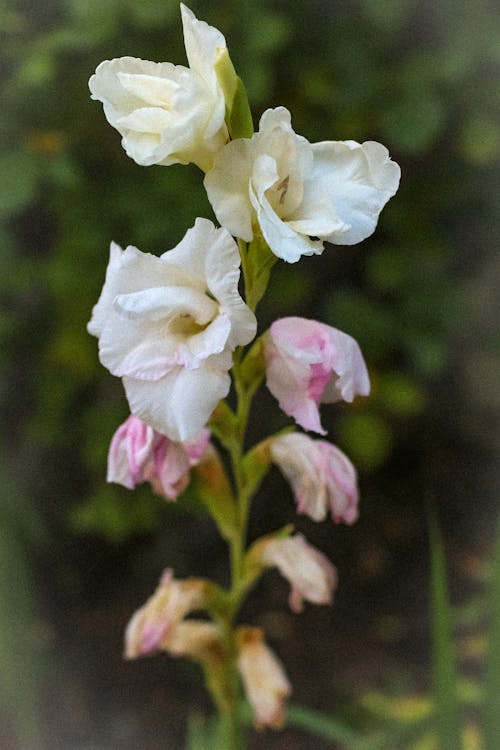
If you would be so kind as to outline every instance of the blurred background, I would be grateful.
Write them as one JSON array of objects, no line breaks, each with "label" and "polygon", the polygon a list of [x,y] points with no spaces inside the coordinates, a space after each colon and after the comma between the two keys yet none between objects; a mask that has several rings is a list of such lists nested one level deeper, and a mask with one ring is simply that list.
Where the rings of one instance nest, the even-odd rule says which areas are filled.
[{"label": "blurred background", "polygon": [[[339,571],[339,590],[334,608],[309,608],[299,617],[288,612],[286,583],[270,572],[250,598],[242,619],[261,626],[289,672],[296,702],[367,727],[388,698],[424,695],[429,688],[429,564],[426,506],[435,505],[444,541],[462,671],[473,681],[481,680],[487,613],[483,605],[497,513],[500,397],[500,259],[498,254],[500,173],[500,27],[493,0],[310,0],[306,3],[265,0],[190,1],[193,12],[224,32],[234,64],[247,87],[256,125],[265,108],[282,104],[291,110],[294,129],[312,142],[330,139],[380,140],[402,166],[402,187],[383,212],[375,235],[355,248],[328,247],[322,256],[276,266],[268,294],[258,310],[261,331],[277,317],[293,314],[320,319],[358,339],[371,372],[373,395],[350,406],[325,407],[323,421],[331,437],[358,466],[362,496],[360,521],[350,528],[296,518],[289,488],[276,472],[267,479],[253,509],[251,537],[292,521],[333,560]],[[0,110],[0,402],[0,747],[4,750],[148,750],[184,748],[185,722],[212,710],[195,666],[163,656],[129,663],[122,660],[122,633],[131,614],[152,593],[163,567],[172,566],[178,576],[208,574],[224,584],[227,553],[212,524],[188,494],[176,503],[163,502],[144,487],[134,493],[104,482],[110,436],[128,413],[122,386],[98,362],[96,341],[85,328],[103,283],[110,239],[158,254],[175,245],[198,216],[213,217],[196,167],[142,168],[127,158],[99,103],[90,101],[87,81],[100,61],[126,55],[186,65],[178,3],[171,0],[1,0],[0,9],[2,106]],[[341,747],[294,728],[253,737],[251,747],[278,750]],[[273,399],[264,391],[257,399],[250,437],[256,440],[286,423]]]}]

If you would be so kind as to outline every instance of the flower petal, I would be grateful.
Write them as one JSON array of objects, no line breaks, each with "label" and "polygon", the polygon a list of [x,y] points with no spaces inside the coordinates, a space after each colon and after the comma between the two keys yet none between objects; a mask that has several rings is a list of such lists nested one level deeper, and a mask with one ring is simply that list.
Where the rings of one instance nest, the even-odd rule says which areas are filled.
[{"label": "flower petal", "polygon": [[253,238],[252,219],[252,206],[249,199],[249,183],[252,172],[252,164],[255,152],[255,143],[253,139],[237,139],[226,144],[219,152],[215,158],[213,168],[205,174],[204,183],[207,195],[219,223],[233,235],[239,237],[248,243]]},{"label": "flower petal", "polygon": [[238,665],[247,697],[254,711],[256,727],[266,727],[279,728],[283,725],[285,716],[285,703],[291,692],[291,686],[282,666],[270,648],[265,644],[262,629],[245,626],[241,626],[235,631],[239,649]]},{"label": "flower petal", "polygon": [[226,40],[220,31],[201,20],[197,19],[190,9],[181,3],[181,13],[185,47],[190,69],[198,74],[205,82],[212,95],[212,108],[211,119],[206,131],[206,138],[214,136],[224,123],[225,111],[225,99],[218,82],[215,70],[215,63],[218,51],[226,47]]},{"label": "flower petal", "polygon": [[178,441],[188,440],[205,425],[218,402],[228,394],[230,386],[230,381],[223,355],[215,355],[206,361],[199,369],[191,370],[181,367],[176,368],[157,381],[151,382],[128,377],[123,378],[125,388],[131,411],[159,431]]},{"label": "flower petal", "polygon": [[332,604],[332,593],[336,585],[337,579],[336,570],[325,555],[309,544],[301,533],[290,537],[280,538],[274,536],[266,537],[256,542],[252,550],[252,557],[265,566],[272,567],[276,566],[280,572],[291,584],[290,605],[293,611],[300,612],[303,608],[303,600],[316,604]]},{"label": "flower petal", "polygon": [[286,317],[272,323],[265,345],[266,359],[267,386],[278,401],[283,410],[305,429],[325,434],[320,422],[318,406],[321,402],[334,402],[340,399],[351,402],[357,394],[368,395],[370,388],[368,373],[359,346],[353,338],[339,330],[317,321],[296,317]]},{"label": "flower petal", "polygon": [[313,143],[314,163],[311,175],[305,186],[305,194],[310,205],[324,195],[328,195],[332,202],[335,211],[344,226],[324,236],[324,240],[337,244],[351,245],[359,242],[372,234],[377,223],[379,214],[385,204],[396,192],[399,184],[400,168],[396,163],[390,160],[388,150],[380,144],[373,142],[368,142],[361,145],[352,141],[332,142]]},{"label": "flower petal", "polygon": [[358,500],[357,475],[354,467],[347,457],[340,449],[324,440],[314,440],[301,433],[292,433],[273,438],[271,444],[271,457],[291,484],[299,513],[304,513],[316,521],[323,521],[330,510],[334,522],[354,523],[358,515]]}]

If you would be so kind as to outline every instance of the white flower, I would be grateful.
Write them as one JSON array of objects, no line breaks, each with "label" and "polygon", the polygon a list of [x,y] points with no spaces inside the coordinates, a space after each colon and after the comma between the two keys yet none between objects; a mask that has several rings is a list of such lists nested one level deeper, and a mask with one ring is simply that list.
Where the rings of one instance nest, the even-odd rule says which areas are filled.
[{"label": "white flower", "polygon": [[214,154],[228,139],[225,123],[225,99],[214,69],[217,55],[227,47],[224,37],[217,29],[197,19],[187,7],[181,4],[181,10],[185,44],[189,68],[167,62],[157,63],[130,57],[124,57],[102,62],[88,83],[93,99],[103,102],[106,119],[122,135],[122,144],[127,154],[140,165],[187,163],[193,162],[205,171],[211,166]]},{"label": "white flower", "polygon": [[226,144],[217,155],[213,167],[205,177],[205,187],[218,220],[235,236],[249,242],[256,233],[261,233],[275,255],[289,262],[295,262],[303,255],[322,254],[324,241],[344,245],[356,244],[374,232],[380,211],[397,189],[400,175],[399,166],[390,159],[386,148],[377,142],[329,141],[312,144],[292,130],[289,110],[279,107],[265,111],[260,121],[260,130],[250,139],[239,139]]},{"label": "white flower", "polygon": [[88,326],[89,332],[99,338],[100,361],[115,375],[122,378],[132,414],[174,441],[187,441],[203,427],[220,399],[227,395],[230,385],[228,372],[232,363],[231,353],[236,346],[246,344],[255,336],[256,318],[238,294],[240,260],[237,245],[225,229],[218,229],[208,220],[199,218],[175,248],[158,257],[144,253],[134,247],[121,248],[112,243],[105,284]]}]

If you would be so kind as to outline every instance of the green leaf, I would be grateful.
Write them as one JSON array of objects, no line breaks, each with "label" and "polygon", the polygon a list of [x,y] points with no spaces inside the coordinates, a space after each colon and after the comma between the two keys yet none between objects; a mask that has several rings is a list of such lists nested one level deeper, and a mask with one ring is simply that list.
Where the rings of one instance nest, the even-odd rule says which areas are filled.
[{"label": "green leaf", "polygon": [[85,503],[72,508],[68,514],[68,521],[71,527],[78,533],[84,533],[95,534],[106,537],[111,542],[120,544],[125,540],[138,534],[150,532],[155,526],[162,508],[162,503],[146,487],[137,489],[133,499],[131,493],[116,486],[107,484],[99,488]]},{"label": "green leaf", "polygon": [[248,254],[248,287],[246,290],[246,300],[251,309],[254,310],[266,291],[269,282],[271,271],[278,259],[276,255],[272,252],[263,238],[255,237],[249,245]]},{"label": "green leaf", "polygon": [[226,47],[218,50],[216,61],[214,66],[218,81],[224,94],[226,105],[226,122],[231,138],[250,138],[254,131],[252,118],[247,94],[242,81],[237,75]]},{"label": "green leaf", "polygon": [[238,439],[238,421],[235,414],[225,400],[221,400],[212,414],[208,424],[208,427],[221,443],[225,447],[230,450]]},{"label": "green leaf", "polygon": [[229,132],[232,139],[243,138],[251,138],[254,132],[253,121],[246,91],[242,81],[238,76],[237,81],[236,89],[229,116],[227,122]]},{"label": "green leaf", "polygon": [[474,164],[480,166],[492,163],[497,159],[500,153],[500,129],[497,122],[491,119],[484,117],[476,117],[464,125],[460,137],[459,147],[464,157]]},{"label": "green leaf", "polygon": [[38,517],[26,498],[18,492],[0,463],[0,663],[0,707],[10,719],[18,737],[20,747],[30,750],[40,747],[39,729],[39,692],[42,667],[33,634],[35,629],[34,585],[28,561],[26,540],[40,541],[44,534]]},{"label": "green leaf", "polygon": [[415,0],[385,0],[381,4],[380,0],[364,0],[363,5],[363,9],[367,17],[374,25],[382,30],[387,30],[395,34],[407,20],[415,5]]},{"label": "green leaf", "polygon": [[458,698],[458,684],[452,630],[452,614],[447,585],[443,545],[434,508],[430,507],[428,515],[431,561],[432,644],[433,660],[434,699],[436,708],[436,730],[440,750],[458,749],[462,747]]},{"label": "green leaf", "polygon": [[355,743],[361,740],[360,736],[340,720],[331,715],[323,713],[295,704],[289,704],[287,711],[287,725],[308,731],[317,736],[323,737],[325,739],[346,744],[350,747]]},{"label": "green leaf", "polygon": [[207,509],[216,522],[223,537],[229,540],[237,533],[236,518],[236,506],[231,486],[223,464],[215,448],[211,447],[205,454],[200,463],[191,470],[191,488],[198,499]]},{"label": "green leaf", "polygon": [[264,342],[265,344],[264,334],[255,340],[242,362],[239,368],[239,373],[242,384],[246,391],[253,394],[259,386],[264,376],[266,363],[265,359]]}]

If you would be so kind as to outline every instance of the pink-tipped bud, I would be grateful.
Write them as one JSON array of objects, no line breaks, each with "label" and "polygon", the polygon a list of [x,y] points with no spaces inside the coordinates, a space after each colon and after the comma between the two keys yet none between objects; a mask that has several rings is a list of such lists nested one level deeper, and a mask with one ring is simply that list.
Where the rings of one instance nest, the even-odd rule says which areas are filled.
[{"label": "pink-tipped bud", "polygon": [[207,600],[207,582],[202,579],[196,579],[176,580],[171,570],[167,569],[163,574],[156,590],[141,608],[135,612],[128,624],[125,635],[125,658],[134,658],[145,655],[164,648],[172,631],[184,618],[190,612],[205,607]]},{"label": "pink-tipped bud", "polygon": [[266,340],[267,386],[284,412],[305,429],[322,434],[327,434],[321,425],[318,404],[331,403],[340,400],[351,402],[357,394],[367,396],[370,390],[368,372],[358,344],[351,336],[323,323],[298,317],[287,317],[275,321],[271,326]]},{"label": "pink-tipped bud", "polygon": [[189,469],[199,463],[208,446],[210,434],[205,428],[185,443],[176,442],[159,433],[140,419],[132,415],[117,430],[112,439],[108,456],[108,481],[117,483],[131,489],[143,482],[148,481],[156,493],[174,501],[189,483]]},{"label": "pink-tipped bud", "polygon": [[252,551],[252,557],[267,567],[277,567],[280,572],[291,584],[290,607],[295,612],[302,612],[304,600],[317,604],[331,604],[333,600],[333,594],[337,581],[336,569],[324,554],[309,544],[301,533],[291,537],[282,538],[276,537],[267,537],[257,542]]},{"label": "pink-tipped bud", "polygon": [[255,724],[259,728],[267,727],[279,729],[283,726],[285,717],[285,703],[291,692],[291,686],[282,666],[273,652],[264,642],[263,633],[260,628],[242,626],[237,629],[236,634],[238,645],[238,666],[243,682],[247,697],[254,711]]},{"label": "pink-tipped bud", "polygon": [[298,512],[306,514],[316,521],[323,521],[329,510],[334,521],[352,524],[358,518],[358,492],[356,471],[349,459],[340,449],[324,440],[314,440],[301,433],[290,433],[271,439],[271,454],[273,462],[278,466],[291,485],[295,496]]}]

